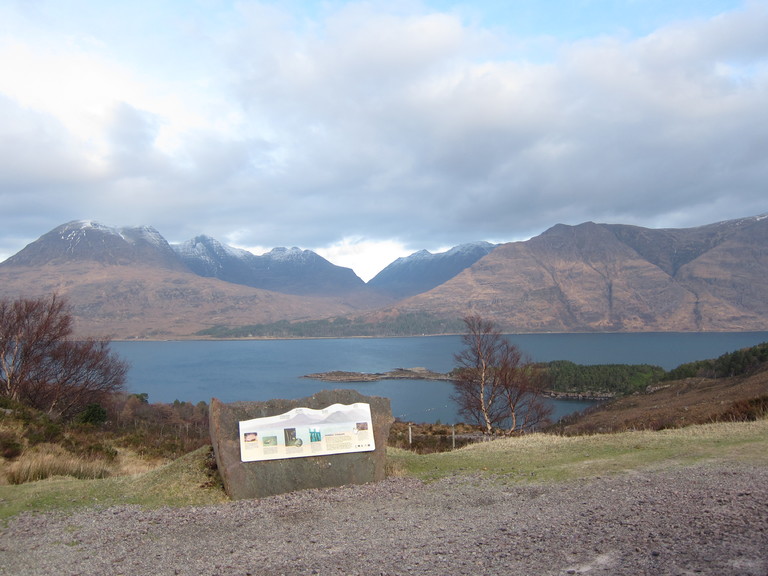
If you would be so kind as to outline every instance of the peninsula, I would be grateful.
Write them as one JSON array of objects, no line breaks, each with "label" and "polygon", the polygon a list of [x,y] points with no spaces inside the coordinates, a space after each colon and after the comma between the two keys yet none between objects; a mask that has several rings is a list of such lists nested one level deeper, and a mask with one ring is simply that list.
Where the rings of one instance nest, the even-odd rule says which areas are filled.
[{"label": "peninsula", "polygon": [[318,373],[314,373],[303,376],[305,378],[334,382],[369,382],[382,380],[403,379],[439,380],[450,381],[452,375],[443,373],[438,373],[422,367],[416,367],[414,368],[397,368],[390,371],[379,373],[350,372],[346,371],[333,371]]}]

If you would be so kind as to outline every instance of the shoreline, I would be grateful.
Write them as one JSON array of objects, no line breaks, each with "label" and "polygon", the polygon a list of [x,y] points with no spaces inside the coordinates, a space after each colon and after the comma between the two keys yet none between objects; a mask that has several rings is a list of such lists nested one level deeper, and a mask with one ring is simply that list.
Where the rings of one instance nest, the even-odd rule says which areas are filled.
[{"label": "shoreline", "polygon": [[[451,373],[438,373],[422,367],[413,368],[398,368],[385,372],[374,373],[343,371],[331,371],[304,375],[302,378],[312,379],[327,382],[353,383],[358,382],[370,382],[401,379],[413,380],[452,381]],[[559,400],[588,401],[605,401],[615,399],[615,394],[606,393],[602,394],[596,393],[561,392],[546,389],[542,394],[546,397]]]}]

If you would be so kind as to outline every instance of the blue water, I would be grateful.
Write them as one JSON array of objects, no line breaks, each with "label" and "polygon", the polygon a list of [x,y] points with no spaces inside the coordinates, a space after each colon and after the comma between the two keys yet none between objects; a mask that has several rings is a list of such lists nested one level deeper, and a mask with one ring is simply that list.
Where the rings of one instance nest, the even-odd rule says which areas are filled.
[{"label": "blue water", "polygon": [[[195,403],[216,397],[224,402],[306,397],[326,388],[353,388],[364,394],[390,398],[394,416],[408,421],[453,423],[459,421],[455,405],[450,399],[451,383],[419,380],[386,380],[377,382],[345,384],[324,382],[303,378],[305,374],[335,370],[367,372],[382,372],[398,368],[425,367],[438,372],[449,372],[454,366],[453,354],[461,350],[460,336],[433,336],[433,337],[285,340],[130,342],[113,342],[113,349],[131,365],[128,377],[128,390],[134,393],[148,392],[150,402],[172,402],[176,399]],[[510,335],[509,339],[516,344],[535,361],[568,360],[582,364],[651,364],[670,369],[687,362],[716,357],[724,353],[768,341],[768,332],[745,333],[561,334]],[[591,403],[553,401],[555,418],[586,407]]]}]

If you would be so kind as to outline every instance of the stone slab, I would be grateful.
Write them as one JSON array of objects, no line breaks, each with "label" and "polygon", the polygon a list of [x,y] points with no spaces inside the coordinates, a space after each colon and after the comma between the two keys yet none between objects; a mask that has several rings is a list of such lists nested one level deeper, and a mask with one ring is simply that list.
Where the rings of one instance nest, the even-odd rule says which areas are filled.
[{"label": "stone slab", "polygon": [[[318,392],[312,396],[294,400],[278,399],[261,402],[243,402],[224,403],[213,397],[210,406],[210,433],[218,467],[227,495],[233,499],[257,498],[304,489],[330,487],[379,481],[385,479],[386,447],[390,427],[394,420],[392,416],[390,402],[388,398],[365,396],[354,390],[343,389]],[[366,403],[370,404],[375,445],[374,451],[251,462],[242,462],[240,457],[239,422],[259,418],[279,415],[296,408],[303,407],[319,410],[338,403],[343,404]]]}]

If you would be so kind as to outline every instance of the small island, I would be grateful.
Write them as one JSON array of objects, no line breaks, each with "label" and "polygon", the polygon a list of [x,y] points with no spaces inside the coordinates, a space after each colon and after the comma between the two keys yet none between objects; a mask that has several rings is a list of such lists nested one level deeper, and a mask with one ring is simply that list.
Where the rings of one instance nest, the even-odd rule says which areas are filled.
[{"label": "small island", "polygon": [[402,379],[419,380],[438,380],[449,381],[452,379],[450,374],[434,372],[426,368],[420,367],[413,368],[397,368],[388,372],[378,373],[351,372],[345,371],[333,371],[309,374],[302,377],[306,378],[334,382],[370,382],[382,380]]}]

